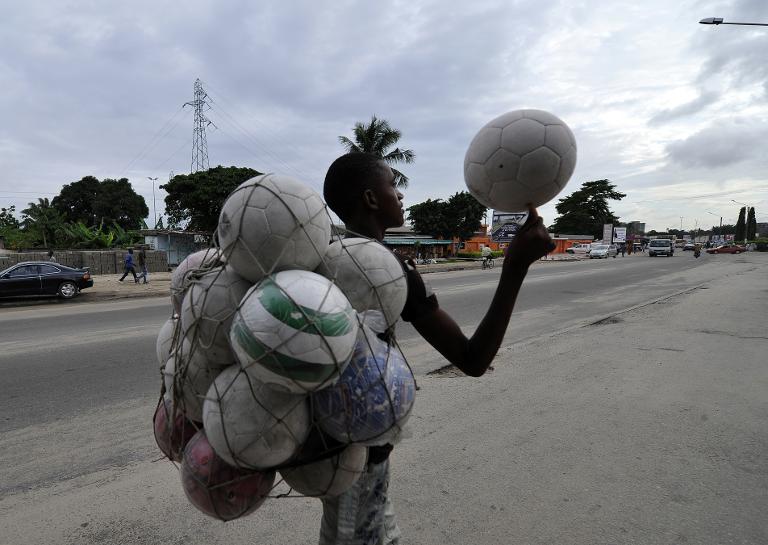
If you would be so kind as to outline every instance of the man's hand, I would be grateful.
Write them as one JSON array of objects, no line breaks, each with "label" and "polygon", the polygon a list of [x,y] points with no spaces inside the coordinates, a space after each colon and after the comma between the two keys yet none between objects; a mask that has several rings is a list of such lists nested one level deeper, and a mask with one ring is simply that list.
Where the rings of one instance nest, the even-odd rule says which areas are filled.
[{"label": "man's hand", "polygon": [[548,233],[542,219],[533,206],[528,204],[528,219],[516,234],[507,251],[505,262],[513,266],[526,269],[533,263],[555,249],[555,245]]}]

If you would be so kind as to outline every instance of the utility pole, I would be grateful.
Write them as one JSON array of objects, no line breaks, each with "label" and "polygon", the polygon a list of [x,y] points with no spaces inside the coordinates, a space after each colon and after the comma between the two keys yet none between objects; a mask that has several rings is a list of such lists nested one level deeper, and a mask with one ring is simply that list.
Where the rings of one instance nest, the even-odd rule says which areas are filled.
[{"label": "utility pole", "polygon": [[200,171],[204,171],[209,169],[208,153],[206,133],[206,127],[213,123],[203,115],[205,110],[210,108],[207,102],[208,96],[204,89],[200,80],[196,79],[194,86],[194,100],[183,104],[194,107],[193,147],[192,152],[191,174]]},{"label": "utility pole", "polygon": [[155,197],[155,181],[159,178],[155,177],[146,177],[152,181],[153,204],[154,226],[153,228],[156,229],[157,227],[156,200]]}]

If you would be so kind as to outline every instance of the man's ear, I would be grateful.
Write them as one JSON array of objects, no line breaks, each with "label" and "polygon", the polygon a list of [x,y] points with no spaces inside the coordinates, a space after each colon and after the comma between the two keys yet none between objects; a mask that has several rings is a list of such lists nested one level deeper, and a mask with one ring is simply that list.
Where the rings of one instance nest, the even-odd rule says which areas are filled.
[{"label": "man's ear", "polygon": [[377,197],[375,193],[372,189],[366,189],[363,193],[363,202],[365,203],[366,207],[373,210],[378,209],[378,201]]}]

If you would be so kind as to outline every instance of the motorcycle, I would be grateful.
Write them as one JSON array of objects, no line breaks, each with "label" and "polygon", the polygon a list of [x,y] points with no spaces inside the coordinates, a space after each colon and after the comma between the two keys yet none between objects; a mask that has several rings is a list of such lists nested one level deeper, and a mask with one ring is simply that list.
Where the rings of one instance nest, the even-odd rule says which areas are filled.
[{"label": "motorcycle", "polygon": [[694,250],[694,256],[695,258],[699,258],[701,254],[700,248],[699,250],[698,248]]}]

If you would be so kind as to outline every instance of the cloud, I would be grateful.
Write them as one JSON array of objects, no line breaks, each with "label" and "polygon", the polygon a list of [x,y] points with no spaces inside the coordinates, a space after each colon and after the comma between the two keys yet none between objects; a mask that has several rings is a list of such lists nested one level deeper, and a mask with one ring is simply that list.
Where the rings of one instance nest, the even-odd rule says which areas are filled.
[{"label": "cloud", "polygon": [[723,168],[747,161],[758,160],[762,154],[756,152],[768,138],[768,127],[754,120],[733,120],[714,124],[692,135],[685,139],[670,143],[667,147],[668,156],[671,161],[683,167],[708,168]]}]

